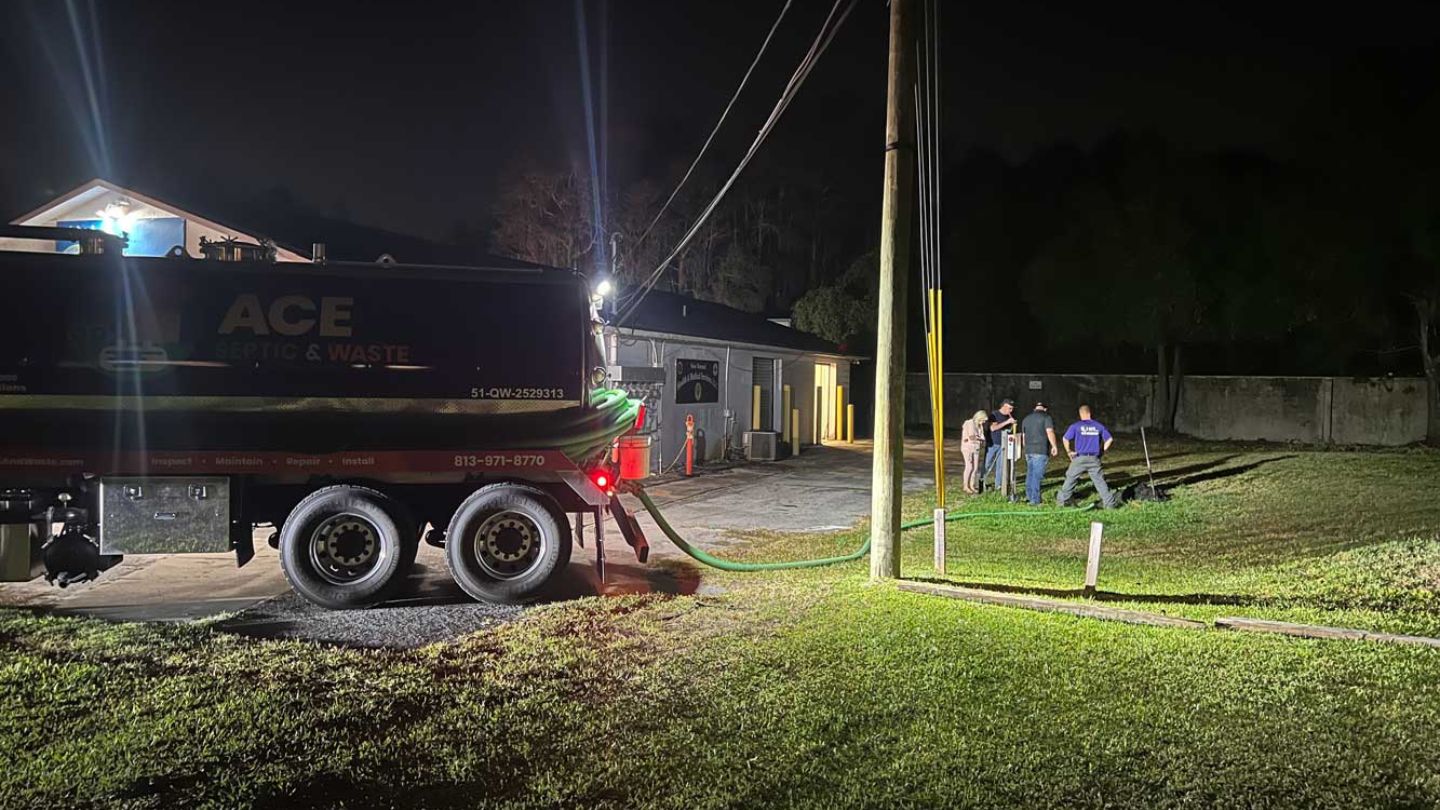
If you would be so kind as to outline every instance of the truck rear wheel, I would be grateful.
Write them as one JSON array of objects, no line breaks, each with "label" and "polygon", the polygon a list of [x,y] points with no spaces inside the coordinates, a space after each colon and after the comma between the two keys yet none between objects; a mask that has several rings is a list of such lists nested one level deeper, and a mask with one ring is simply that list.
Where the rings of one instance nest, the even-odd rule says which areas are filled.
[{"label": "truck rear wheel", "polygon": [[531,487],[515,484],[494,484],[478,490],[463,502],[452,518],[446,533],[446,557],[452,575],[464,591],[475,599],[486,602],[517,603],[536,598],[540,589],[570,556],[570,532],[561,512],[548,495]]},{"label": "truck rear wheel", "polygon": [[406,542],[417,533],[404,506],[373,489],[349,485],[338,485],[316,490],[297,504],[282,525],[279,541],[282,570],[294,590],[311,602],[332,609],[350,609],[370,606],[384,600],[399,577],[404,562]]}]

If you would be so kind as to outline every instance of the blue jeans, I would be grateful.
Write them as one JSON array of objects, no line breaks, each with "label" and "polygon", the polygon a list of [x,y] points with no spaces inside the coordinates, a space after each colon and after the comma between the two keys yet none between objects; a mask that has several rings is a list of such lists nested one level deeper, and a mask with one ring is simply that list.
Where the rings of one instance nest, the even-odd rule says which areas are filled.
[{"label": "blue jeans", "polygon": [[1026,472],[1026,491],[1029,503],[1033,505],[1038,505],[1042,504],[1041,495],[1041,482],[1048,464],[1048,454],[1026,454],[1027,463]]},{"label": "blue jeans", "polygon": [[981,476],[982,481],[991,474],[992,467],[994,470],[995,490],[1001,489],[1005,464],[1001,463],[1003,447],[999,445],[989,445],[986,450],[984,471]]}]

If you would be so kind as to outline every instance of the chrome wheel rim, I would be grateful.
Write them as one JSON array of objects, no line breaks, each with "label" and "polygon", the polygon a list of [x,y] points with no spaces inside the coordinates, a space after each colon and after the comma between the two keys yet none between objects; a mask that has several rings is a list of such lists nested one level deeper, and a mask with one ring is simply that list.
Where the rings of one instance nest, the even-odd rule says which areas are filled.
[{"label": "chrome wheel rim", "polygon": [[308,545],[310,562],[318,575],[327,582],[336,585],[352,585],[363,581],[374,574],[385,555],[379,528],[367,518],[354,514],[341,514],[326,519],[313,531]]},{"label": "chrome wheel rim", "polygon": [[483,571],[488,575],[497,579],[506,580],[522,576],[536,566],[544,550],[544,538],[536,522],[523,513],[507,510],[490,515],[477,529],[472,540],[474,555]]}]

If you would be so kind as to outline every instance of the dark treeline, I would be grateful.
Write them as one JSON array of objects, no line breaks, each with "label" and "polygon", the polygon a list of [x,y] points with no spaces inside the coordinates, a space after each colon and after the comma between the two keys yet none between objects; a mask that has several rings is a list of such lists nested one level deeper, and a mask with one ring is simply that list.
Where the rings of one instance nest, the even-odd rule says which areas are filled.
[{"label": "dark treeline", "polygon": [[1154,137],[1117,135],[1088,151],[1056,146],[1012,167],[987,154],[973,154],[950,172],[945,255],[950,353],[955,370],[1011,368],[1148,372],[1177,365],[1213,373],[1357,373],[1390,370],[1398,361],[1392,350],[1403,337],[1387,314],[1384,290],[1371,290],[1378,260],[1357,212],[1349,209],[1340,190],[1319,177],[1256,155],[1186,152]]},{"label": "dark treeline", "polygon": [[[972,150],[945,165],[942,225],[948,370],[1157,373],[1169,382],[1185,373],[1371,375],[1426,375],[1431,379],[1432,415],[1440,412],[1435,361],[1440,352],[1440,159],[1440,95],[1436,54],[1386,53],[1354,60],[1319,83],[1284,156],[1187,148],[1155,135],[1122,132],[1085,148],[1062,143],[1010,162],[987,150]],[[796,325],[865,354],[873,339],[880,154],[874,149],[838,160],[812,141],[790,139],[767,149],[661,277],[660,287],[770,315],[794,313]],[[600,207],[609,225],[597,229],[594,200],[584,174],[530,169],[515,172],[496,206],[491,248],[549,264],[592,269],[608,252],[610,234],[616,234],[618,276],[633,284],[659,265],[723,180],[708,169],[690,182],[647,239],[640,238],[685,166],[681,163],[612,192]],[[918,306],[912,308],[910,358],[923,359]]]},{"label": "dark treeline", "polygon": [[[1367,56],[1335,72],[1294,130],[1294,150],[1283,158],[1235,151],[1197,151],[1145,134],[1117,134],[1085,149],[1063,144],[1038,151],[1022,161],[1009,163],[990,151],[973,151],[947,167],[944,178],[943,227],[947,370],[1158,373],[1172,388],[1179,374],[1426,375],[1430,380],[1432,437],[1440,403],[1435,364],[1440,346],[1440,101],[1435,54]],[[864,272],[853,271],[798,302],[797,323],[831,337],[865,344],[867,323],[852,325],[871,293],[859,281],[873,276],[873,256]],[[923,358],[917,316],[912,322],[910,358]]]},{"label": "dark treeline", "polygon": [[[857,231],[855,212],[845,207],[823,173],[800,169],[755,173],[728,194],[661,274],[657,289],[680,292],[754,313],[784,313],[807,291],[833,280],[866,242],[865,231]],[[609,270],[613,245],[615,273],[623,288],[639,285],[670,255],[718,189],[723,179],[703,172],[688,182],[661,219],[654,221],[671,190],[644,179],[615,191],[599,206],[606,226],[599,228],[588,176],[574,170],[556,171],[531,167],[517,172],[503,186],[494,217],[492,250],[533,261],[584,270]]]}]

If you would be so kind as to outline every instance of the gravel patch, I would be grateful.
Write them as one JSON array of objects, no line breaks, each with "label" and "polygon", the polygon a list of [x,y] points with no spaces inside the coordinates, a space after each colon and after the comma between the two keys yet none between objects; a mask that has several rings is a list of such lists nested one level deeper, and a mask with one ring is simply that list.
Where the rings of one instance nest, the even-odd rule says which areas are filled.
[{"label": "gravel patch", "polygon": [[450,640],[518,618],[524,614],[526,607],[477,603],[406,604],[403,600],[365,610],[333,611],[310,604],[294,592],[281,595],[240,613],[219,625],[226,631],[254,637],[302,639],[348,646],[379,648],[411,648]]},{"label": "gravel patch", "polygon": [[453,640],[507,622],[518,620],[538,606],[592,596],[655,592],[681,594],[707,590],[694,570],[671,570],[658,566],[640,566],[632,561],[612,563],[607,568],[607,581],[600,583],[588,558],[574,560],[566,571],[558,576],[535,603],[524,605],[501,605],[476,602],[463,592],[450,577],[440,553],[423,547],[419,559],[397,596],[382,605],[362,610],[334,611],[311,604],[290,590],[250,607],[216,625],[222,630],[252,637],[300,639],[355,647],[404,649]]}]

